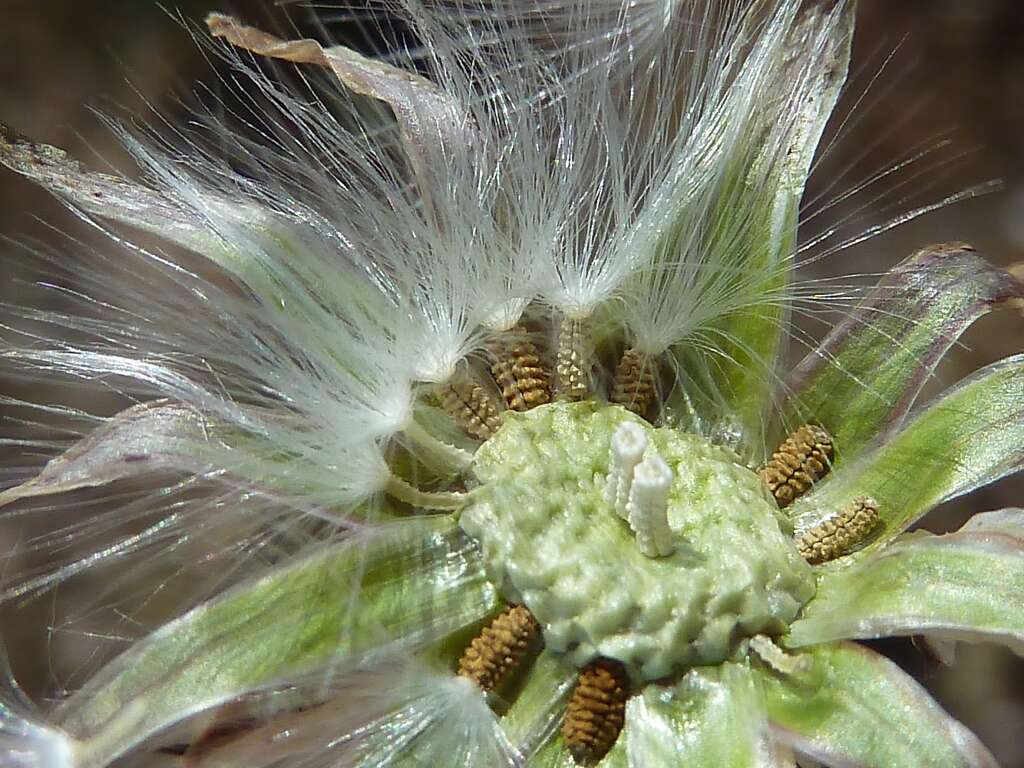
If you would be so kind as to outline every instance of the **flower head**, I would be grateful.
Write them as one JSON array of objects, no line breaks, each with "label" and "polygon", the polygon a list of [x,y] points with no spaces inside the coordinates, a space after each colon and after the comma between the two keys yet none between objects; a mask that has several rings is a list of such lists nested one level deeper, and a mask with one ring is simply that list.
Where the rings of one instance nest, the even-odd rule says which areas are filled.
[{"label": "flower head", "polygon": [[[852,640],[921,633],[935,643],[986,638],[1024,649],[1024,511],[986,512],[948,536],[904,532],[935,505],[1019,469],[1024,455],[1024,358],[1006,358],[922,407],[915,401],[942,354],[978,315],[1024,295],[1024,286],[964,245],[930,246],[893,268],[788,376],[780,370],[789,319],[820,287],[796,280],[798,208],[815,150],[846,76],[853,3],[555,0],[487,3],[371,2],[367,19],[397,16],[419,42],[386,58],[307,40],[284,40],[218,13],[207,20],[220,52],[261,102],[219,155],[192,134],[160,146],[123,132],[148,177],[144,184],[86,170],[58,150],[0,134],[0,163],[39,182],[117,240],[115,256],[98,256],[71,313],[25,311],[1,356],[11,365],[111,386],[144,401],[104,420],[29,480],[0,493],[1,506],[154,473],[175,475],[157,494],[123,497],[32,544],[56,557],[70,544],[75,555],[38,574],[15,574],[0,597],[28,596],[91,569],[177,565],[195,583],[178,615],[126,647],[46,714],[0,699],[0,755],[13,766],[99,768],[127,759],[199,766],[793,765],[794,753],[835,766],[992,766],[987,750],[899,669]],[[331,89],[289,90],[266,75],[270,60],[331,76]],[[56,279],[78,267],[41,254]],[[38,404],[40,413],[90,419],[66,407]]]}]

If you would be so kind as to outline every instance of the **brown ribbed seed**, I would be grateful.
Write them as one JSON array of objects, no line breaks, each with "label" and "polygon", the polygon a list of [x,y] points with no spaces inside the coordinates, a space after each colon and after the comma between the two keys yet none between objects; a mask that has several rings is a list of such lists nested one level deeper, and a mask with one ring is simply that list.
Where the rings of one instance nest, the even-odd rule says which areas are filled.
[{"label": "brown ribbed seed", "polygon": [[470,379],[462,378],[440,385],[434,392],[441,407],[461,429],[471,436],[481,440],[490,439],[500,426],[500,403],[484,388]]},{"label": "brown ribbed seed", "polygon": [[637,415],[645,415],[656,396],[655,364],[652,358],[634,348],[629,348],[624,353],[615,371],[610,398],[612,402],[623,406]]},{"label": "brown ribbed seed", "polygon": [[780,506],[784,508],[809,489],[829,471],[833,448],[833,439],[826,429],[817,425],[805,424],[792,433],[778,448],[766,464],[757,471]]},{"label": "brown ribbed seed", "polygon": [[858,497],[848,506],[805,532],[796,540],[796,548],[809,564],[819,564],[833,560],[850,551],[852,547],[867,537],[878,523],[879,518],[877,502],[869,497]]},{"label": "brown ribbed seed", "polygon": [[467,647],[459,661],[458,674],[473,681],[485,692],[490,692],[499,687],[508,674],[514,670],[527,654],[540,634],[540,626],[530,611],[523,604],[511,607],[494,619]]},{"label": "brown ribbed seed", "polygon": [[525,411],[550,401],[550,388],[549,375],[542,365],[536,345],[529,341],[524,329],[518,327],[510,330],[502,338],[492,345],[492,352],[495,358],[491,367],[491,371],[509,408],[518,411]]},{"label": "brown ribbed seed", "polygon": [[600,761],[615,743],[623,726],[625,705],[628,697],[628,680],[623,666],[618,662],[608,659],[597,659],[581,669],[576,687],[568,703],[561,733],[568,749],[577,763],[589,765]]},{"label": "brown ribbed seed", "polygon": [[593,364],[588,336],[586,332],[586,321],[577,319],[563,318],[560,324],[557,345],[556,368],[557,393],[573,400],[582,400],[588,395],[590,387],[590,374]]}]

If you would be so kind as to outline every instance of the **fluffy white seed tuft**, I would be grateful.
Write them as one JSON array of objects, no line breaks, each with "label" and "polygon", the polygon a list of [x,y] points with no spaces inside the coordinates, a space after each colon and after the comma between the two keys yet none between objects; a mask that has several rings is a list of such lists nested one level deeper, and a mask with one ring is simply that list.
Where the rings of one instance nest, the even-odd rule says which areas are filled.
[{"label": "fluffy white seed tuft", "polygon": [[482,691],[470,680],[447,672],[421,670],[403,680],[387,694],[390,699],[401,704],[388,713],[363,727],[359,736],[363,743],[356,751],[359,757],[350,764],[358,768],[402,764],[411,758],[418,765],[449,765],[455,768],[472,768],[483,765],[510,768],[517,765],[515,751],[506,738]]}]

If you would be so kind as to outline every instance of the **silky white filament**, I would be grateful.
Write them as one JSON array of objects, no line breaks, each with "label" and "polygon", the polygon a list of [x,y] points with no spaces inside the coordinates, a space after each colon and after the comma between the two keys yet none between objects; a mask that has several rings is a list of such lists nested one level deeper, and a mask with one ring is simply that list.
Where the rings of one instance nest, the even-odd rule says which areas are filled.
[{"label": "silky white filament", "polygon": [[649,443],[647,435],[639,425],[628,420],[618,427],[611,440],[611,464],[605,491],[605,501],[613,506],[620,517],[629,520],[629,515],[627,508],[635,469],[642,459]]},{"label": "silky white filament", "polygon": [[641,551],[648,557],[662,557],[671,554],[674,548],[667,515],[669,490],[673,479],[673,473],[665,461],[651,449],[644,460],[635,467],[627,505],[630,523]]}]

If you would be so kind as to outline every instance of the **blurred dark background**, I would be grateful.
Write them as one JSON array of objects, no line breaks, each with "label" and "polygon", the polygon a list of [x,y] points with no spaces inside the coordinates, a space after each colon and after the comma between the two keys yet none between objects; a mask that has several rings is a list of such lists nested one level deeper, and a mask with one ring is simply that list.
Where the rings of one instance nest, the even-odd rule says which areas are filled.
[{"label": "blurred dark background", "polygon": [[[808,226],[813,232],[857,213],[845,230],[852,234],[904,211],[997,177],[1005,182],[1002,191],[952,205],[850,248],[818,268],[827,273],[881,271],[920,246],[943,240],[967,240],[994,262],[1007,265],[1024,260],[1024,17],[1018,0],[861,0],[853,76],[840,114],[850,115],[808,192],[831,198],[919,149],[949,138],[951,146],[912,166],[927,173],[902,172],[817,216]],[[228,11],[278,30],[294,25],[307,34],[316,30],[306,11],[290,6],[288,18],[271,0],[170,0],[163,8],[154,0],[3,0],[0,47],[0,121],[35,139],[60,146],[98,168],[104,162],[130,173],[133,166],[91,109],[118,114],[147,113],[152,106],[173,119],[186,117],[189,97],[198,82],[215,83],[215,71],[176,16],[199,23],[209,10]],[[898,641],[880,646],[920,679],[954,715],[973,728],[1007,768],[1024,768],[1024,663],[1003,650],[989,646],[961,647],[957,666],[941,669],[908,642]],[[0,624],[18,672],[29,691],[42,692],[67,659],[45,647],[48,604],[44,599],[23,611],[0,610]],[[1022,350],[1024,319],[1011,310],[982,319],[945,361],[930,389],[939,390],[976,367]],[[60,243],[48,222],[60,223],[67,214],[47,194],[10,173],[0,172],[0,235]],[[927,522],[934,531],[956,528],[971,512],[1023,504],[1024,481],[1011,478],[936,512]],[[0,301],[18,301],[10,279],[23,268],[15,256],[0,251]]]}]

